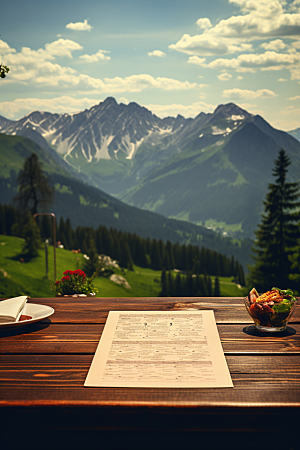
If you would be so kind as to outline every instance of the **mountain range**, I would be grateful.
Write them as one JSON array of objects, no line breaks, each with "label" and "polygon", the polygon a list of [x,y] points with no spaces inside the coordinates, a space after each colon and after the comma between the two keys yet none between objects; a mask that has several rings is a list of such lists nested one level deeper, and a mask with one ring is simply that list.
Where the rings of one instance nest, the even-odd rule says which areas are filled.
[{"label": "mountain range", "polygon": [[299,141],[300,141],[300,128],[295,129],[290,131],[287,132],[294,137]]},{"label": "mountain range", "polygon": [[216,233],[201,226],[183,221],[167,218],[159,214],[147,211],[128,205],[104,192],[83,182],[66,170],[56,159],[56,155],[41,147],[31,140],[22,136],[11,136],[0,133],[0,204],[11,204],[17,192],[17,176],[24,163],[25,159],[33,153],[37,155],[50,182],[55,188],[55,196],[54,203],[45,211],[40,210],[39,212],[50,212],[54,213],[58,222],[61,217],[70,219],[72,227],[87,226],[97,229],[100,225],[136,234],[142,237],[182,243],[202,246],[230,256],[232,255],[243,264],[245,269],[247,264],[252,263],[249,255],[251,242],[245,239],[240,245],[227,238],[222,237]]},{"label": "mountain range", "polygon": [[219,105],[213,113],[201,113],[193,119],[180,116],[161,119],[136,103],[120,104],[110,97],[88,110],[73,114],[57,114],[35,111],[16,121],[0,117],[0,132],[29,138],[45,150],[71,176],[120,199],[127,204],[167,216],[207,226],[210,224],[223,230],[235,230],[236,235],[251,237],[263,210],[262,202],[272,179],[272,169],[279,150],[283,147],[293,162],[288,172],[289,180],[299,180],[300,158],[300,142],[290,134],[273,128],[260,116],[251,114],[234,104]]}]

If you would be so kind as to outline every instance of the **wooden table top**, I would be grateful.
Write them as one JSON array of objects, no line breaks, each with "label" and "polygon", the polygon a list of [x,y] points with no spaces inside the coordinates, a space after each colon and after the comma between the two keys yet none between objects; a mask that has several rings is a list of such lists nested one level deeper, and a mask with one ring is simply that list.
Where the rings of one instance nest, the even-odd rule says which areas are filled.
[{"label": "wooden table top", "polygon": [[[137,433],[158,430],[207,432],[250,431],[275,433],[279,428],[276,420],[280,419],[281,427],[295,425],[300,403],[300,309],[298,304],[285,332],[273,334],[257,332],[241,298],[55,298],[29,299],[30,303],[49,305],[56,310],[50,318],[25,327],[0,330],[0,355],[1,360],[0,403],[2,419],[8,428],[12,421],[21,418],[28,428],[33,421],[42,429],[48,431],[76,430],[105,431],[133,431]],[[110,310],[187,310],[192,309],[213,309],[224,352],[233,382],[234,388],[177,389],[155,388],[83,388],[84,382]]]}]

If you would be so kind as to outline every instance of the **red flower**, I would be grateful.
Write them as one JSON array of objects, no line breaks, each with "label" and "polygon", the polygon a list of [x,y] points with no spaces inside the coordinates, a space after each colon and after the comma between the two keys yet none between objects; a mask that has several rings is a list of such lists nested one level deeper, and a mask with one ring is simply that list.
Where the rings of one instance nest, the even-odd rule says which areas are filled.
[{"label": "red flower", "polygon": [[68,275],[63,277],[62,277],[61,281],[69,281],[70,280],[70,276]]},{"label": "red flower", "polygon": [[55,285],[57,285],[61,282],[57,280],[55,283]]},{"label": "red flower", "polygon": [[65,275],[72,275],[73,273],[74,272],[70,270],[66,270],[66,271],[62,273]]},{"label": "red flower", "polygon": [[85,277],[86,277],[86,274],[84,273],[85,272],[79,269],[78,269],[74,271],[73,274],[78,276]]}]

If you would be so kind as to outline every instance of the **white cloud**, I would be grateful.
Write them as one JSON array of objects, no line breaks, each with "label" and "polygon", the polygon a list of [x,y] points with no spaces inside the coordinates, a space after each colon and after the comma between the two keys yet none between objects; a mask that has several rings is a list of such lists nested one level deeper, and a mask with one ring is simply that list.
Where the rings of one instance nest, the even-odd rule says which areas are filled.
[{"label": "white cloud", "polygon": [[190,105],[174,104],[166,105],[162,105],[152,104],[142,105],[155,114],[160,117],[175,116],[179,114],[185,117],[196,117],[200,112],[211,113],[216,109],[216,105],[210,104],[203,102],[197,102]]},{"label": "white cloud", "polygon": [[284,82],[288,80],[284,78],[283,78],[279,78],[278,81],[280,82]]},{"label": "white cloud", "polygon": [[83,47],[79,44],[74,41],[67,39],[60,39],[58,40],[53,42],[45,45],[46,52],[50,54],[52,56],[56,56],[73,58],[72,53],[72,51],[79,50],[81,50]]},{"label": "white cloud", "polygon": [[72,22],[66,25],[66,28],[69,29],[79,31],[90,31],[93,27],[89,24],[88,23],[88,22],[85,18],[84,22],[80,22],[72,23]]},{"label": "white cloud", "polygon": [[297,50],[300,49],[300,39],[299,41],[295,41],[291,43],[291,46]]},{"label": "white cloud", "polygon": [[105,78],[102,88],[106,92],[123,92],[127,91],[132,92],[139,92],[145,89],[153,89],[153,88],[165,90],[185,90],[194,89],[198,87],[197,83],[191,83],[187,81],[179,81],[179,80],[162,77],[155,78],[150,75],[146,74],[140,74],[138,75],[132,75],[128,77],[123,78],[119,77],[111,78]]},{"label": "white cloud", "polygon": [[[7,47],[2,45],[0,49],[0,60],[4,54],[6,64],[10,66],[11,71],[10,74],[10,80],[17,79],[21,79],[25,80],[29,73],[31,73],[30,77],[36,76],[40,73],[45,73],[47,72],[52,75],[56,73],[69,72],[76,72],[69,68],[63,68],[57,64],[50,63],[49,60],[55,60],[55,56],[72,58],[72,51],[83,49],[81,45],[71,40],[60,39],[45,45],[45,49],[33,50],[27,47],[23,47],[20,52],[16,52],[16,50],[11,48],[7,49]],[[6,53],[2,52],[3,47]]]},{"label": "white cloud", "polygon": [[288,98],[291,100],[296,100],[300,99],[300,95],[292,97]]},{"label": "white cloud", "polygon": [[102,61],[106,61],[111,59],[111,57],[106,55],[106,53],[110,53],[110,51],[103,50],[99,50],[96,54],[90,55],[87,54],[79,56],[80,59],[82,59],[88,63],[92,63]]},{"label": "white cloud", "polygon": [[205,64],[206,58],[200,58],[197,56],[191,56],[193,57],[189,57],[188,62],[188,63],[202,66],[203,67],[205,67]]},{"label": "white cloud", "polygon": [[245,15],[233,16],[226,20],[222,20],[210,31],[214,34],[220,36],[234,38],[246,38],[255,39],[298,36],[299,32],[300,18],[300,13],[291,14],[285,11],[283,7],[285,4],[275,0],[229,0],[229,2],[237,4]]},{"label": "white cloud", "polygon": [[125,104],[126,105],[130,103],[128,99],[124,97],[120,97],[119,100],[119,102]]},{"label": "white cloud", "polygon": [[188,62],[197,64],[203,67],[215,69],[231,68],[240,71],[248,71],[252,72],[256,69],[265,70],[279,70],[284,68],[288,68],[292,69],[293,66],[299,64],[300,60],[300,54],[279,53],[272,51],[268,51],[262,54],[247,54],[239,55],[237,58],[229,59],[222,58],[216,59],[207,64],[205,63],[205,59],[196,57],[197,56],[190,57]]},{"label": "white cloud", "polygon": [[223,73],[217,76],[219,79],[219,80],[223,81],[227,81],[231,79],[232,77],[232,75],[228,73]]},{"label": "white cloud", "polygon": [[237,80],[242,80],[244,78],[241,76],[237,76]]},{"label": "white cloud", "polygon": [[[121,92],[140,92],[145,89],[178,90],[188,90],[198,88],[198,84],[194,82],[184,81],[180,81],[172,78],[160,77],[155,78],[151,75],[145,74],[132,75],[124,78],[118,77],[101,79],[92,77],[83,73],[78,74],[76,70],[70,67],[64,67],[54,62],[48,60],[53,60],[58,56],[67,56],[72,59],[72,52],[83,48],[77,43],[70,40],[59,39],[59,40],[45,45],[45,49],[32,50],[25,47],[18,53],[3,43],[1,45],[4,50],[11,52],[5,54],[5,62],[11,69],[9,82],[20,82],[24,84],[34,83],[35,87],[40,86],[48,86],[60,88],[95,91],[98,93],[105,93],[109,94]],[[106,60],[110,58],[105,50],[101,50],[94,55],[82,55],[84,60],[88,62]]]},{"label": "white cloud", "polygon": [[209,33],[210,32],[204,33],[201,35],[191,36],[185,33],[180,40],[175,44],[169,46],[170,49],[185,53],[189,55],[214,56],[215,55],[227,54],[245,51],[252,51],[252,44],[242,43],[238,43],[232,40],[219,37]]},{"label": "white cloud", "polygon": [[101,101],[98,99],[92,99],[86,98],[76,99],[73,97],[65,96],[58,97],[49,99],[35,98],[17,99],[13,101],[9,101],[1,102],[0,107],[1,114],[8,118],[13,118],[17,116],[21,113],[24,114],[31,111],[36,110],[49,111],[59,113],[73,113],[78,112],[86,108],[90,108]]},{"label": "white cloud", "polygon": [[165,57],[166,55],[165,53],[159,50],[155,50],[151,52],[148,52],[148,56],[156,56],[162,58],[160,57]]},{"label": "white cloud", "polygon": [[262,45],[260,46],[266,50],[268,50],[279,51],[284,49],[288,46],[280,39],[277,39],[272,41],[260,44]]},{"label": "white cloud", "polygon": [[291,70],[291,80],[300,80],[300,68],[294,68],[292,69]]},{"label": "white cloud", "polygon": [[35,80],[36,83],[42,86],[63,87],[69,89],[76,88],[77,90],[92,89],[99,93],[106,93],[108,94],[124,92],[140,92],[146,89],[160,89],[168,91],[171,90],[188,90],[198,88],[198,84],[185,81],[181,81],[174,79],[159,77],[155,78],[150,75],[146,74],[133,75],[124,78],[120,77],[99,79],[91,77],[85,74],[79,74],[75,73],[71,74],[62,72],[61,74],[56,74],[56,76],[50,76],[49,74],[38,76]]},{"label": "white cloud", "polygon": [[276,94],[272,91],[268,89],[262,89],[255,91],[251,90],[234,88],[235,89],[228,89],[223,91],[223,95],[222,96],[226,98],[243,98],[247,99],[252,98],[272,98],[277,97],[277,94]]},{"label": "white cloud", "polygon": [[212,27],[212,26],[211,22],[209,18],[201,18],[199,19],[198,19],[196,23],[197,23],[197,24],[200,28],[205,29]]},{"label": "white cloud", "polygon": [[0,55],[3,55],[11,53],[15,53],[16,51],[16,50],[12,48],[4,41],[0,39]]},{"label": "white cloud", "polygon": [[[200,34],[193,36],[186,34],[175,44],[170,45],[170,48],[191,55],[208,55],[227,54],[236,52],[245,51],[247,45],[247,51],[251,51],[251,44],[245,44],[245,40],[277,38],[286,37],[290,38],[299,36],[300,17],[300,13],[291,14],[283,9],[283,4],[275,0],[229,0],[230,3],[234,3],[241,8],[243,15],[236,15],[224,20],[220,20],[216,26],[212,27],[209,19],[204,18],[197,21],[197,24],[205,30]],[[276,39],[269,43],[261,44],[270,50],[281,50],[285,47],[285,43],[280,39]]]}]

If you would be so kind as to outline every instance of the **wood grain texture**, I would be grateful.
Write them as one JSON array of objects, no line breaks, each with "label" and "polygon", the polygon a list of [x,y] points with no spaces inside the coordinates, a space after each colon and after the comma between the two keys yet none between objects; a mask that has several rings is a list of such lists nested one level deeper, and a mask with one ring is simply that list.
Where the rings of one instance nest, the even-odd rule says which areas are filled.
[{"label": "wood grain texture", "polygon": [[29,402],[33,404],[76,404],[85,401],[91,404],[137,405],[178,406],[193,406],[200,405],[210,407],[246,406],[300,406],[300,359],[298,355],[278,355],[274,356],[250,355],[227,355],[226,358],[235,388],[175,389],[107,388],[87,388],[83,386],[93,355],[3,355],[1,359],[1,395],[0,405],[9,404],[25,404]]},{"label": "wood grain texture", "polygon": [[[166,311],[170,310],[209,309],[214,311],[215,317],[217,323],[240,323],[249,324],[254,323],[247,312],[242,298],[217,298],[213,297],[201,298],[190,297],[170,298],[172,297],[162,298],[157,297],[151,298],[146,297],[144,298],[59,298],[35,299],[30,299],[29,302],[49,305],[55,309],[55,313],[51,318],[51,322],[56,323],[105,323],[109,311],[120,310],[139,310],[143,311],[152,310],[161,310]],[[300,323],[300,308],[296,307],[295,311],[289,323]]]},{"label": "wood grain texture", "polygon": [[[211,444],[217,436],[222,436],[232,450],[240,450],[240,443],[234,444],[238,432],[243,442],[243,450],[252,448],[252,432],[259,436],[259,442],[278,450],[296,449],[299,442],[297,426],[300,403],[300,314],[298,306],[285,332],[274,334],[257,333],[241,298],[45,298],[28,300],[29,302],[49,305],[55,309],[54,316],[32,325],[17,329],[7,329],[0,331],[0,393],[1,423],[7,434],[15,432],[12,425],[17,421],[20,426],[19,435],[31,433],[43,442],[43,449],[83,449],[93,436],[106,448],[119,449],[178,448],[183,449],[191,434],[197,432],[203,448],[209,450],[221,448],[217,442],[215,447]],[[213,309],[221,341],[233,382],[234,387],[219,389],[84,388],[84,382],[110,310],[167,310]],[[31,449],[31,445],[20,438],[18,447]],[[160,440],[160,432],[165,433],[165,441]],[[9,448],[10,441],[3,446]],[[69,445],[65,445],[65,437]]]},{"label": "wood grain texture", "polygon": [[[0,354],[76,354],[81,353],[94,354],[104,328],[104,324],[78,324],[52,323],[44,321],[32,325],[22,329],[8,330],[0,333]],[[300,324],[291,324],[286,331],[278,334],[264,333],[257,332],[254,326],[242,324],[223,324],[221,323],[217,325],[223,349],[225,354],[258,353],[262,354],[291,353],[300,354]]]}]

